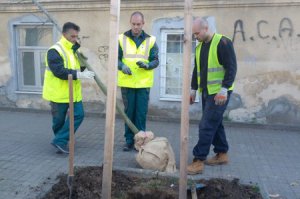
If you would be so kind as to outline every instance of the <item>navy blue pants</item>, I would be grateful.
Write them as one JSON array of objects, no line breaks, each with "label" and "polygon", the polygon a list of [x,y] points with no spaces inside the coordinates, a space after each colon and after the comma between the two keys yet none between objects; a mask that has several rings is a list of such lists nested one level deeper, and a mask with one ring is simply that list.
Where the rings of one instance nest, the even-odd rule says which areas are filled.
[{"label": "navy blue pants", "polygon": [[229,148],[224,129],[223,122],[223,115],[228,104],[230,97],[231,91],[228,92],[228,97],[227,102],[223,105],[216,105],[214,100],[215,94],[211,95],[208,95],[207,91],[203,89],[202,96],[202,110],[203,112],[201,120],[199,124],[199,139],[196,145],[193,150],[193,154],[195,158],[201,160],[205,160],[209,153],[210,147],[213,144],[215,153],[226,153]]},{"label": "navy blue pants", "polygon": [[[67,116],[67,112],[69,108],[69,103],[60,103],[50,102],[52,115],[52,127],[55,137],[52,142],[61,146],[67,145],[67,144],[69,140],[69,116]],[[82,101],[78,102],[74,102],[74,129],[75,133],[76,131],[82,122],[84,117],[84,113]]]},{"label": "navy blue pants", "polygon": [[[123,103],[124,103],[125,112],[128,117],[137,128],[139,130],[145,131],[146,129],[146,119],[148,110],[148,106],[149,98],[150,88],[128,88],[122,87],[121,90]],[[124,136],[127,144],[134,144],[134,134],[127,125],[126,123],[125,125],[125,132]]]}]

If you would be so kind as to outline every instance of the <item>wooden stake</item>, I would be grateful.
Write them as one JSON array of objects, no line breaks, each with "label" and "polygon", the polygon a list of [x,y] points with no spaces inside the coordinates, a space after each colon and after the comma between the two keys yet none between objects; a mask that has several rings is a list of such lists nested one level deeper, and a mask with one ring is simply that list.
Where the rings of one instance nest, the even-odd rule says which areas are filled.
[{"label": "wooden stake", "polygon": [[72,176],[74,175],[74,169],[73,165],[74,157],[74,111],[73,94],[73,79],[71,74],[68,75],[69,89],[69,123],[70,121],[69,126],[69,175]]},{"label": "wooden stake", "polygon": [[74,173],[74,147],[75,143],[74,136],[75,131],[74,130],[74,111],[73,92],[73,78],[72,74],[70,74],[68,75],[69,93],[69,172],[67,180],[67,184],[69,189],[69,198],[73,197],[72,196],[72,189]]},{"label": "wooden stake", "polygon": [[107,199],[111,199],[112,168],[114,139],[114,138],[116,102],[116,84],[117,76],[118,44],[119,25],[120,5],[120,0],[111,0],[110,9],[110,28],[109,49],[108,72],[108,87],[107,91],[106,112],[105,137],[104,152],[103,172],[102,181],[102,198]]},{"label": "wooden stake", "polygon": [[188,146],[189,119],[189,108],[190,86],[190,69],[191,65],[192,31],[192,0],[185,0],[184,15],[185,26],[184,29],[184,44],[183,59],[184,63],[183,68],[182,98],[181,127],[181,131],[180,154],[180,170],[179,191],[179,199],[186,199],[187,195],[187,174]]}]

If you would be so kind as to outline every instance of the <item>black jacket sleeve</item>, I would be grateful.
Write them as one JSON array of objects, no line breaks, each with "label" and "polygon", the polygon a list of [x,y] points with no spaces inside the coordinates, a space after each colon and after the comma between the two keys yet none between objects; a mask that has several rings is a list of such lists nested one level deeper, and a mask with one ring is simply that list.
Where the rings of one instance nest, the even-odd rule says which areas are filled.
[{"label": "black jacket sleeve", "polygon": [[191,87],[192,90],[197,90],[198,89],[197,74],[196,57],[194,63],[194,65],[193,74],[192,72]]},{"label": "black jacket sleeve", "polygon": [[77,78],[77,72],[76,70],[68,69],[64,67],[64,63],[63,59],[55,49],[50,49],[47,54],[47,58],[49,67],[51,71],[54,75],[56,77],[63,80],[68,80],[68,75],[71,74],[72,74],[74,80],[78,79]]},{"label": "black jacket sleeve", "polygon": [[225,70],[225,74],[224,79],[222,83],[222,87],[229,88],[231,87],[234,81],[236,75],[237,69],[237,64],[236,57],[234,49],[233,44],[230,39],[226,38],[227,37],[222,37],[220,42],[218,46],[218,56],[220,64],[223,65],[223,66]]},{"label": "black jacket sleeve", "polygon": [[156,43],[156,41],[154,45],[150,50],[149,59],[149,69],[153,69],[157,67],[158,67],[159,63],[158,53],[159,51],[158,47]]},{"label": "black jacket sleeve", "polygon": [[123,55],[123,51],[119,43],[118,47],[119,45],[118,50],[118,70],[122,70],[123,62],[122,61]]}]

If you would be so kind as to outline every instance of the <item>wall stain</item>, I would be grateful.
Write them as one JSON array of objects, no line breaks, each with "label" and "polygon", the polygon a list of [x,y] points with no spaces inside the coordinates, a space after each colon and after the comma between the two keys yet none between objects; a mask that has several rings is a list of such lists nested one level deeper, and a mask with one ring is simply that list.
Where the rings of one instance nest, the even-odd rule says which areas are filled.
[{"label": "wall stain", "polygon": [[255,96],[259,93],[266,89],[272,84],[279,84],[288,83],[299,87],[300,89],[300,83],[297,79],[291,72],[287,71],[275,71],[273,72],[268,72],[268,73],[250,76],[245,79],[244,89],[243,90],[247,93],[253,96]]}]

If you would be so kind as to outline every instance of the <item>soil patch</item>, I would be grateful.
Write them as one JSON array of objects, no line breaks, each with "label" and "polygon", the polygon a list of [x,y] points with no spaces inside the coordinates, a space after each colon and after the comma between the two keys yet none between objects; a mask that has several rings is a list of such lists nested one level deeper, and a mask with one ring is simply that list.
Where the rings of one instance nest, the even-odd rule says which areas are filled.
[{"label": "soil patch", "polygon": [[[113,171],[112,184],[112,199],[178,199],[179,186],[177,178],[163,177],[159,176],[153,177],[146,177],[142,174],[134,174],[117,171]],[[188,181],[188,185],[192,185],[194,183],[201,183],[207,185],[204,187],[197,190],[198,199],[221,199],[239,199],[243,198],[252,199],[262,199],[258,186],[244,185],[240,184],[238,178],[231,181],[223,179],[211,179],[209,180]],[[73,188],[72,199],[101,199],[102,173],[102,167],[84,167],[82,168],[76,168],[73,183]],[[69,190],[67,186],[67,174],[58,176],[59,180],[43,198],[44,199],[69,199]],[[191,198],[191,193],[187,190],[188,198]]]}]

